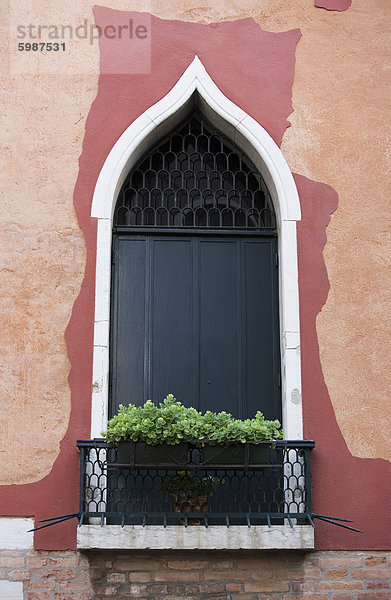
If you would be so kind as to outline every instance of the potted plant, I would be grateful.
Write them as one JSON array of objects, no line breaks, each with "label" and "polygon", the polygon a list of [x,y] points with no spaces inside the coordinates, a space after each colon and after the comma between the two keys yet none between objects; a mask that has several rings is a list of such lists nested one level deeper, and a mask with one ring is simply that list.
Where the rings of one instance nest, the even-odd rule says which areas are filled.
[{"label": "potted plant", "polygon": [[102,432],[106,437],[116,442],[118,446],[118,462],[125,464],[152,464],[157,465],[167,463],[171,464],[184,465],[188,462],[188,442],[197,436],[200,413],[193,408],[186,408],[172,396],[174,395],[170,394],[158,405],[149,400],[143,406],[136,406],[131,404],[127,407],[120,405],[118,414],[109,420],[106,433]]},{"label": "potted plant", "polygon": [[[105,435],[119,444],[118,462],[125,464],[171,464],[184,465],[189,461],[188,450],[190,442],[201,450],[201,463],[232,464],[268,462],[268,455],[270,447],[282,434],[279,421],[267,421],[261,412],[257,412],[254,418],[241,420],[224,411],[217,413],[209,411],[202,413],[191,407],[185,407],[170,394],[157,406],[149,400],[141,407],[130,404],[127,408],[121,405],[118,414],[109,421]],[[267,445],[253,443],[247,446],[244,442],[266,442],[271,442]]]},{"label": "potted plant", "polygon": [[[230,464],[260,464],[269,462],[269,452],[275,441],[283,436],[279,420],[266,420],[262,412],[258,411],[253,418],[242,420],[233,418],[231,414],[224,411],[217,413],[207,411],[203,416],[203,434],[206,441],[202,445],[202,460],[204,464],[213,463],[225,465]],[[249,445],[245,442],[254,442]],[[272,442],[267,445],[263,442]]]},{"label": "potted plant", "polygon": [[[161,486],[159,492],[163,495],[169,496],[173,499],[175,512],[180,513],[207,513],[209,508],[208,503],[208,498],[216,489],[220,485],[224,484],[224,479],[213,476],[198,477],[188,471],[179,471],[174,475],[167,475],[163,477]],[[199,525],[203,523],[203,518],[190,517],[187,521],[189,525]],[[180,522],[184,524],[186,519],[180,518]]]}]

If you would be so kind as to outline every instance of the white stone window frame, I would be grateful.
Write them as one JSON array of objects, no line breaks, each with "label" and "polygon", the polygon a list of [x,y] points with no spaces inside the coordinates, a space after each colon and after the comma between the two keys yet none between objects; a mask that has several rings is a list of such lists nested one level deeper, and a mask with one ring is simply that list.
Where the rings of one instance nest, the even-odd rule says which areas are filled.
[{"label": "white stone window frame", "polygon": [[[91,216],[98,219],[95,302],[91,437],[98,437],[106,428],[108,415],[110,295],[111,273],[112,221],[118,193],[128,173],[142,155],[187,115],[192,95],[197,92],[202,113],[213,125],[241,148],[259,169],[270,191],[277,219],[279,263],[279,304],[282,393],[282,416],[285,439],[300,440],[303,436],[301,392],[301,375],[296,222],[301,219],[300,203],[294,179],[282,152],[264,128],[223,94],[209,76],[197,55],[179,80],[166,96],[149,108],[128,127],[112,148],[99,174],[94,193]],[[170,528],[133,526],[102,528],[95,524],[78,527],[78,548],[86,548],[204,548],[273,548],[310,549],[314,547],[314,532],[312,526],[293,523],[293,527],[265,526],[240,527],[233,531],[225,527],[193,528],[185,533],[181,527]]]},{"label": "white stone window frame", "polygon": [[282,416],[285,439],[296,440],[303,438],[301,391],[301,375],[296,222],[301,219],[300,203],[294,179],[282,152],[264,128],[223,94],[208,74],[200,59],[196,55],[192,62],[168,94],[148,109],[133,122],[120,137],[108,155],[98,177],[93,198],[91,216],[98,220],[97,238],[92,402],[91,437],[98,437],[106,429],[108,413],[109,371],[109,343],[112,221],[118,193],[129,171],[146,150],[168,132],[185,116],[194,91],[198,93],[202,113],[213,125],[234,142],[246,153],[260,171],[271,194],[277,219],[279,256],[279,296],[282,402]]}]

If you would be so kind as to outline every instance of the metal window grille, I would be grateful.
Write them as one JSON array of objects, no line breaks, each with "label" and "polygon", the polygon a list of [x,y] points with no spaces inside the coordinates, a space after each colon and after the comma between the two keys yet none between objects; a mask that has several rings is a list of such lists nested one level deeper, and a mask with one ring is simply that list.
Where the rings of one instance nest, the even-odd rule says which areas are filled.
[{"label": "metal window grille", "polygon": [[[248,526],[252,524],[284,525],[287,518],[291,526],[293,518],[302,524],[311,523],[310,466],[310,452],[315,443],[308,441],[278,441],[272,449],[269,443],[257,444],[267,450],[262,465],[249,464],[251,442],[247,444],[247,453],[242,464],[232,465],[219,464],[221,448],[215,447],[216,455],[204,463],[199,450],[189,450],[186,460],[182,460],[180,465],[161,450],[161,464],[152,466],[145,464],[120,464],[115,445],[105,440],[79,440],[78,447],[81,452],[80,509],[84,522],[94,519],[105,520],[106,524],[137,524],[182,525],[185,518],[201,520],[202,524],[234,524]],[[210,496],[202,500],[202,507],[198,506],[194,498],[173,498],[167,493],[161,494],[161,487],[165,478],[174,476],[185,469],[198,478],[210,476],[219,478],[220,483]]]},{"label": "metal window grille", "polygon": [[175,228],[213,230],[242,230],[274,232],[276,227],[275,215],[269,191],[257,168],[240,149],[216,130],[196,111],[184,123],[158,143],[136,164],[127,177],[118,196],[114,217],[114,226],[122,228]]}]

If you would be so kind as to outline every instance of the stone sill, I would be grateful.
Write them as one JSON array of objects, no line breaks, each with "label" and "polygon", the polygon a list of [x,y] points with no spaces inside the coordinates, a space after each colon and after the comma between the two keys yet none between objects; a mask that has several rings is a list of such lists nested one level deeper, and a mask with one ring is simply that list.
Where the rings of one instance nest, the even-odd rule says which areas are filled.
[{"label": "stone sill", "polygon": [[245,526],[210,526],[206,528],[202,526],[169,526],[165,528],[161,526],[135,526],[130,525],[122,527],[118,525],[83,525],[77,529],[77,546],[79,550],[111,549],[115,550],[144,549],[152,550],[159,549],[201,549],[205,550],[264,549],[286,549],[308,550],[314,548],[314,529],[311,525],[277,526],[253,526],[249,528]]}]

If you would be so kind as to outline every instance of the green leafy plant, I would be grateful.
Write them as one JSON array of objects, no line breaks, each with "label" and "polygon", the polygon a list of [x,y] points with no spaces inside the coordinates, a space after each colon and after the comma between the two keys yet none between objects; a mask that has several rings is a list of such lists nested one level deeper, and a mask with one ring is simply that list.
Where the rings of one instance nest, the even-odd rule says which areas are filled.
[{"label": "green leafy plant", "polygon": [[278,420],[266,420],[261,412],[257,412],[254,418],[242,420],[233,418],[231,414],[224,411],[217,413],[209,411],[202,413],[191,407],[185,407],[171,393],[157,406],[150,399],[143,406],[136,406],[131,404],[127,407],[120,405],[118,413],[108,422],[107,431],[101,434],[114,441],[141,441],[151,445],[165,444],[174,445],[183,442],[197,442],[201,444],[207,441],[213,444],[225,444],[234,442],[259,441],[273,441],[282,438],[283,434]]},{"label": "green leafy plant", "polygon": [[162,480],[162,484],[159,490],[160,494],[167,494],[173,496],[184,496],[197,498],[198,497],[211,495],[218,487],[224,483],[224,479],[212,476],[206,476],[199,478],[187,471],[178,471],[176,475],[172,476],[168,475],[164,476]]}]

